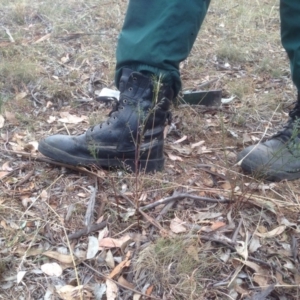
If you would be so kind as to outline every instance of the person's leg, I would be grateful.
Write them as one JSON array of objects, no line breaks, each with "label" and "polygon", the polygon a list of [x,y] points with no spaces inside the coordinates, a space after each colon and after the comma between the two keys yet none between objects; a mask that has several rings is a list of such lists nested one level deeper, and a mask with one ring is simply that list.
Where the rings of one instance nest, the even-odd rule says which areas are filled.
[{"label": "person's leg", "polygon": [[116,81],[117,87],[120,77],[122,68],[126,67],[139,72],[150,72],[159,75],[163,75],[165,81],[171,83],[176,96],[181,87],[179,69],[179,63],[187,58],[190,52],[206,14],[210,0],[191,0],[187,1],[181,0],[130,0],[122,30],[119,37],[116,55],[117,62],[116,69]]},{"label": "person's leg", "polygon": [[[187,57],[191,49],[206,13],[209,2],[208,0],[191,0],[187,1],[179,0],[130,0],[128,9],[123,28],[120,35],[117,52],[116,83],[121,93],[119,103],[106,122],[92,127],[85,133],[79,136],[54,135],[43,139],[39,144],[39,151],[52,159],[73,165],[97,165],[103,167],[128,167],[133,170],[142,169],[149,171],[162,170],[164,163],[163,151],[164,135],[164,126],[170,115],[168,111],[173,97],[178,93],[180,86],[179,63]],[[163,83],[158,94],[154,88],[154,77],[158,78],[163,76]]]},{"label": "person's leg", "polygon": [[290,113],[290,118],[284,129],[279,132],[266,142],[256,145],[248,147],[238,154],[238,161],[242,160],[241,165],[242,169],[255,175],[263,177],[269,180],[291,180],[300,178],[300,0],[280,0],[281,34],[282,44],[286,51],[290,60],[292,79],[298,91],[297,101],[295,107]]}]

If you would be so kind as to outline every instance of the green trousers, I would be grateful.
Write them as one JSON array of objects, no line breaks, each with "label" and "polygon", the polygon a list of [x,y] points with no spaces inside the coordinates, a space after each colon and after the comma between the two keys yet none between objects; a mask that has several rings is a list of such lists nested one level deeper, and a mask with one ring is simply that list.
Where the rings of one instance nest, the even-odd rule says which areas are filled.
[{"label": "green trousers", "polygon": [[[179,69],[179,63],[187,58],[191,50],[207,11],[210,0],[130,0],[122,30],[119,36],[116,55],[117,60],[116,71],[116,81],[117,87],[121,73],[122,68],[127,67],[143,73],[152,73],[158,76],[162,76],[164,81],[172,84],[175,94],[179,92],[181,85]],[[281,33],[282,43],[287,52],[290,61],[292,78],[299,92],[300,90],[300,0],[280,0]]]}]

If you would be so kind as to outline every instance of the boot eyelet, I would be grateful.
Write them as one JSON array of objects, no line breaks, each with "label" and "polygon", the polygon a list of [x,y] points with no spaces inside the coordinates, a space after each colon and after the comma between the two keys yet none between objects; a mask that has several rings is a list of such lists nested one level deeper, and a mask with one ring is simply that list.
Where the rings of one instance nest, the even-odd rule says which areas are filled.
[{"label": "boot eyelet", "polygon": [[134,88],[130,87],[127,89],[131,92],[133,89]]},{"label": "boot eyelet", "polygon": [[124,99],[123,102],[126,103],[127,103],[127,99]]},{"label": "boot eyelet", "polygon": [[133,81],[136,81],[138,79],[135,77],[133,77]]}]

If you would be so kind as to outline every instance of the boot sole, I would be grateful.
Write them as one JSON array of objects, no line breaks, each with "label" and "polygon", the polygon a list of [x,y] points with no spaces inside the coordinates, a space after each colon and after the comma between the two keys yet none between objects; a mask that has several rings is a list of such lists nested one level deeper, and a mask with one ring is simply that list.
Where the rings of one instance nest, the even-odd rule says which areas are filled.
[{"label": "boot sole", "polygon": [[134,172],[138,172],[153,173],[157,171],[162,171],[164,168],[164,158],[140,160],[136,161],[135,159],[107,158],[108,159],[92,158],[84,158],[71,155],[56,148],[50,146],[42,140],[39,144],[38,149],[43,155],[56,161],[75,166],[91,166],[95,165],[107,169],[123,169],[127,171]]}]

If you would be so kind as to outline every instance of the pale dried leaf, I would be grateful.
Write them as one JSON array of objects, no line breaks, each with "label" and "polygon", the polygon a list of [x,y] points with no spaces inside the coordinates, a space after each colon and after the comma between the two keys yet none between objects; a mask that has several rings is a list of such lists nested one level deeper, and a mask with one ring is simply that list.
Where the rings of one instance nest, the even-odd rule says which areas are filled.
[{"label": "pale dried leaf", "polygon": [[22,93],[18,93],[15,98],[16,101],[17,99],[17,101],[22,99],[26,97],[27,95],[27,93],[25,92],[20,92]]},{"label": "pale dried leaf", "polygon": [[172,143],[174,144],[178,144],[187,139],[187,136],[186,135],[184,136],[183,137],[179,139]]},{"label": "pale dried leaf", "polygon": [[127,208],[127,212],[123,213],[120,214],[120,215],[125,222],[128,221],[129,218],[135,215],[136,211],[134,208]]},{"label": "pale dried leaf", "polygon": [[249,246],[249,251],[250,253],[254,253],[257,249],[261,247],[261,245],[259,239],[259,238],[254,235],[251,240]]},{"label": "pale dried leaf", "polygon": [[140,300],[142,296],[143,295],[139,294],[135,293],[133,297],[133,300]]},{"label": "pale dried leaf", "polygon": [[48,194],[46,190],[43,190],[40,195],[41,199],[45,201],[47,200],[48,196]]},{"label": "pale dried leaf", "polygon": [[15,125],[19,123],[14,113],[12,113],[8,111],[6,111],[5,114],[5,116],[7,120],[8,121],[12,124],[16,124]]},{"label": "pale dried leaf", "polygon": [[219,221],[215,221],[217,222],[213,222],[211,226],[212,231],[213,230],[216,230],[226,225],[226,223]]},{"label": "pale dried leaf", "polygon": [[181,157],[171,154],[173,153],[167,152],[168,157],[173,161],[183,161]]},{"label": "pale dried leaf", "polygon": [[111,251],[109,250],[108,249],[106,256],[105,261],[110,268],[113,269],[115,267],[115,263],[113,255]]},{"label": "pale dried leaf", "polygon": [[194,148],[202,146],[205,142],[206,141],[199,141],[199,142],[191,144],[191,148],[194,149]]},{"label": "pale dried leaf", "polygon": [[57,290],[56,290],[58,294],[62,300],[77,300],[82,299],[83,291],[83,285],[78,286],[66,285],[65,286],[57,288]]},{"label": "pale dried leaf", "polygon": [[108,228],[107,227],[107,226],[104,228],[100,231],[99,230],[98,239],[99,244],[100,242],[100,241],[108,236],[109,232]]},{"label": "pale dried leaf", "polygon": [[41,269],[46,275],[59,277],[62,273],[63,271],[61,266],[54,262],[52,263],[48,263],[41,265]]},{"label": "pale dried leaf", "polygon": [[237,241],[237,245],[235,247],[239,255],[241,255],[246,261],[248,257],[248,254],[247,243],[242,241]]},{"label": "pale dried leaf", "polygon": [[70,255],[62,254],[58,252],[54,251],[47,251],[42,254],[48,257],[52,258],[65,264],[72,264],[73,262],[72,256]]},{"label": "pale dried leaf", "polygon": [[54,116],[49,116],[48,120],[47,118],[47,123],[51,124],[56,121],[56,117]]},{"label": "pale dried leaf", "polygon": [[28,271],[19,271],[17,274],[17,284],[18,284],[22,281],[24,277],[27,272]]},{"label": "pale dried leaf", "polygon": [[0,179],[2,179],[10,173],[7,171],[0,171]]},{"label": "pale dried leaf", "polygon": [[124,243],[125,243],[132,239],[131,238],[129,235],[126,235],[118,239],[111,238],[107,237],[108,238],[103,238],[103,239],[99,241],[99,247],[108,248],[121,248]]},{"label": "pale dried leaf", "polygon": [[86,259],[90,259],[94,258],[99,250],[98,240],[97,238],[93,236],[89,236],[88,238],[89,242],[88,243],[88,247],[86,257]]},{"label": "pale dried leaf", "polygon": [[108,279],[106,281],[107,290],[106,291],[106,296],[107,300],[115,300],[117,298],[118,294],[118,286],[112,281]]},{"label": "pale dried leaf", "polygon": [[170,228],[172,232],[176,233],[180,233],[185,232],[188,230],[181,224],[185,223],[177,217],[176,217],[172,220],[171,220],[170,224]]},{"label": "pale dried leaf", "polygon": [[1,170],[4,171],[13,171],[13,168],[10,167],[9,162],[6,162],[2,165]]},{"label": "pale dried leaf", "polygon": [[1,114],[0,116],[0,128],[4,128],[3,127],[5,123],[5,120],[3,116]]},{"label": "pale dried leaf", "polygon": [[255,236],[256,235],[263,238],[272,238],[279,235],[285,231],[286,227],[285,225],[282,225],[268,232],[264,233],[255,232]]},{"label": "pale dried leaf", "polygon": [[72,115],[68,112],[61,112],[60,114],[61,118],[57,121],[59,121],[63,123],[73,124],[77,124],[81,122],[85,121],[89,118],[86,116],[80,116]]}]

